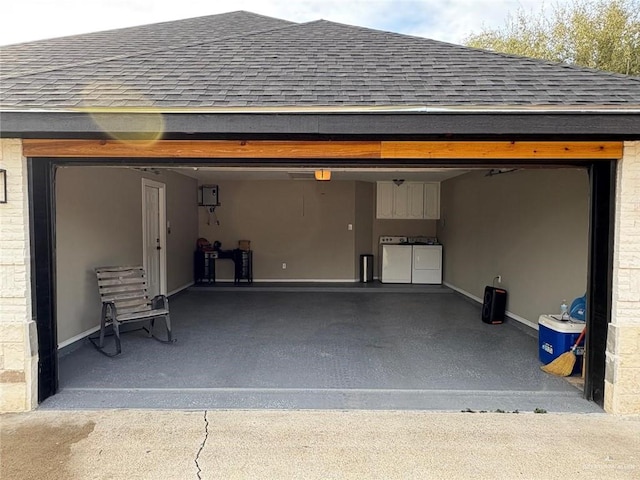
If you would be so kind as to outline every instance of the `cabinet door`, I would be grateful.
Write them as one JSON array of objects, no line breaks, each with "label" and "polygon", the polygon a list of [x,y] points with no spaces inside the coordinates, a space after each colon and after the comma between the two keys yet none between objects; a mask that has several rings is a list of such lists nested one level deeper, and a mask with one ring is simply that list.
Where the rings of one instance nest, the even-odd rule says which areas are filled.
[{"label": "cabinet door", "polygon": [[409,185],[406,183],[402,183],[404,184],[398,185],[392,184],[393,188],[393,218],[400,219],[404,219],[409,218]]},{"label": "cabinet door", "polygon": [[424,219],[440,219],[440,183],[434,182],[424,184]]},{"label": "cabinet door", "polygon": [[408,210],[406,218],[413,219],[424,219],[424,184],[416,182],[408,184]]},{"label": "cabinet door", "polygon": [[393,188],[396,186],[391,182],[378,182],[376,192],[376,218],[388,219],[393,218]]}]

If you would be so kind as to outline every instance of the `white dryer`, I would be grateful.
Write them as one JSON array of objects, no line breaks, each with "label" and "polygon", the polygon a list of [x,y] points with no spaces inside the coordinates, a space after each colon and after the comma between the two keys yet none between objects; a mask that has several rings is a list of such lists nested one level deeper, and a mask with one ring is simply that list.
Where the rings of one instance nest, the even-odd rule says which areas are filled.
[{"label": "white dryer", "polygon": [[412,283],[417,284],[442,284],[442,245],[413,245],[412,258]]}]

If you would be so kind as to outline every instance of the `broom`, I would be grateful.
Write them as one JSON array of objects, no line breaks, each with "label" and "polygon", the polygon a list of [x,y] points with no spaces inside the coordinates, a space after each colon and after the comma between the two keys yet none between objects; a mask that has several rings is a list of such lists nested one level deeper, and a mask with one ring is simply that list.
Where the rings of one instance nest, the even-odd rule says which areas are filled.
[{"label": "broom", "polygon": [[586,326],[582,331],[575,343],[568,352],[562,354],[548,364],[540,367],[542,371],[551,374],[565,377],[570,375],[575,365],[576,359],[575,350],[584,337],[586,330]]}]

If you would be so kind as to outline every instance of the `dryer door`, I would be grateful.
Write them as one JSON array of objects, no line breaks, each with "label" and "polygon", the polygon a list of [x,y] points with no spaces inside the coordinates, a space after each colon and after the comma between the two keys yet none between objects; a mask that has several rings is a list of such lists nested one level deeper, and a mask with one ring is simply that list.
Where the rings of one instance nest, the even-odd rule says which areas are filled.
[{"label": "dryer door", "polygon": [[438,284],[442,283],[442,245],[416,245],[413,248],[412,283],[421,284]]}]

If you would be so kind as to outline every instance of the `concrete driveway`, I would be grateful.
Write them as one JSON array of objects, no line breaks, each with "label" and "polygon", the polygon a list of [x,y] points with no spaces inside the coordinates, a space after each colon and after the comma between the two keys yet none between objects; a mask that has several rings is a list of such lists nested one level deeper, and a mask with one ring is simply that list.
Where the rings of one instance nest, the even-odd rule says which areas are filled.
[{"label": "concrete driveway", "polygon": [[640,479],[640,417],[619,417],[602,414],[470,413],[443,413],[404,411],[170,411],[150,410],[41,411],[1,416],[1,478],[17,480],[80,479],[393,479],[421,478],[472,479]]}]

